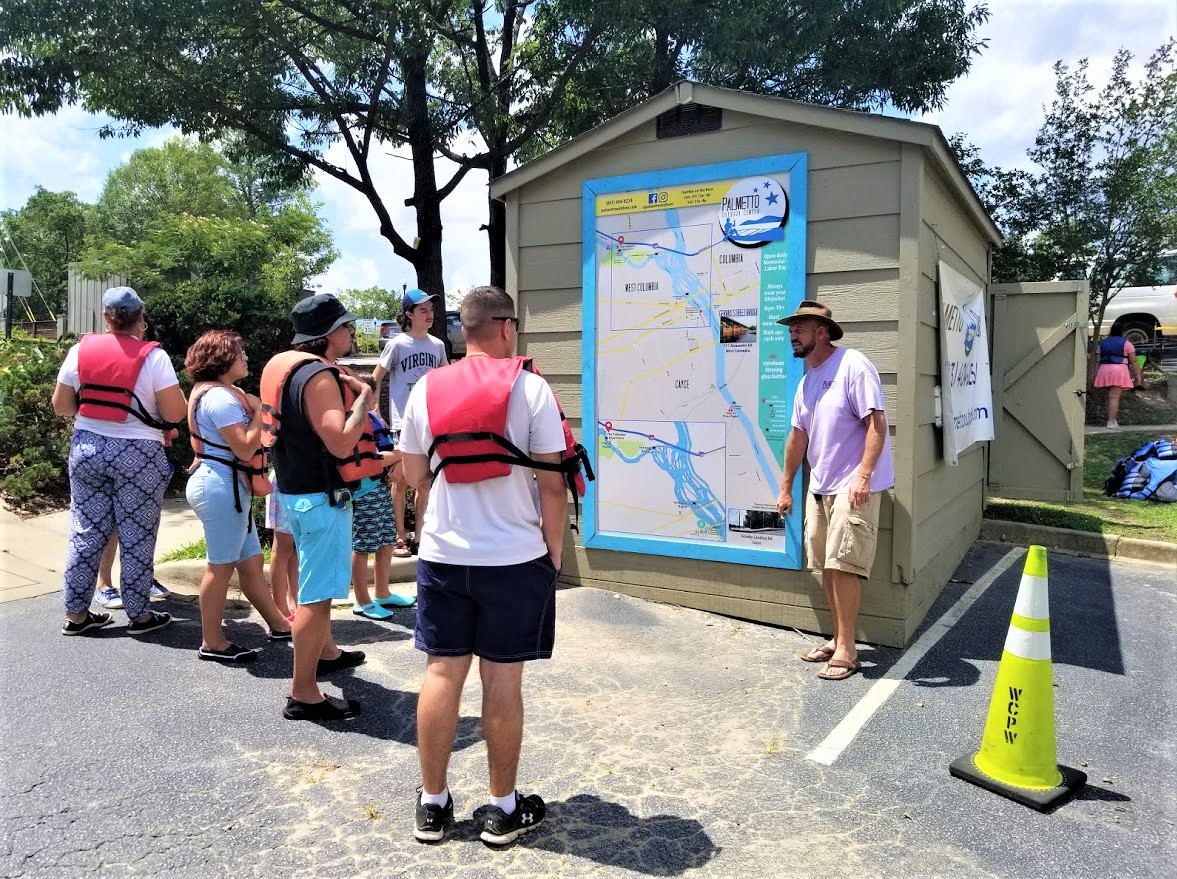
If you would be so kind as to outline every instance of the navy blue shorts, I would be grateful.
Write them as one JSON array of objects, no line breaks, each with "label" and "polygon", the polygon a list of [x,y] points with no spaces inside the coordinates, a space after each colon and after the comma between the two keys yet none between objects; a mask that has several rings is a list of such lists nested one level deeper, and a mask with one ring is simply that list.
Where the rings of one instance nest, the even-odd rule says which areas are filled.
[{"label": "navy blue shorts", "polygon": [[415,647],[432,656],[463,656],[471,654],[488,660],[505,663],[550,658],[553,652],[555,628],[555,593],[558,576],[549,556],[545,555],[529,562],[504,566],[465,566],[417,560],[417,605]]}]

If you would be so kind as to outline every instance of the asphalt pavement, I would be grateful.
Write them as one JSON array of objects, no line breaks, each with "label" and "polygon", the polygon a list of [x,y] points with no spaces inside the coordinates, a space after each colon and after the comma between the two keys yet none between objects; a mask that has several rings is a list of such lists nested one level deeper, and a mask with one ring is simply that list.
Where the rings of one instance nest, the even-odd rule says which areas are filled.
[{"label": "asphalt pavement", "polygon": [[[930,614],[923,638],[907,651],[862,647],[863,672],[843,682],[823,682],[794,655],[817,637],[581,587],[560,592],[555,659],[530,665],[525,679],[527,724],[519,786],[550,803],[546,825],[503,851],[481,845],[472,815],[487,793],[476,674],[468,683],[450,775],[459,824],[444,844],[426,846],[410,837],[416,780],[414,713],[424,660],[412,647],[413,610],[399,610],[391,623],[371,623],[337,610],[335,628],[339,643],[368,651],[368,663],[325,682],[327,692],[363,701],[363,714],[352,723],[320,726],[281,719],[291,668],[290,646],[269,644],[257,616],[230,610],[230,638],[265,650],[251,667],[229,668],[197,661],[198,617],[191,601],[157,602],[178,617],[172,627],[137,640],[121,620],[91,637],[62,638],[59,595],[0,603],[0,678],[4,685],[0,874],[9,877],[445,877],[588,876],[809,877],[1153,877],[1171,875],[1177,862],[1173,668],[1177,581],[1171,569],[1052,554],[1050,580],[1059,760],[1088,772],[1090,782],[1077,799],[1043,815],[948,776],[948,763],[977,748],[1021,570],[1021,552],[1003,544],[977,543]],[[875,704],[829,764],[813,760],[814,749],[873,698]]]}]

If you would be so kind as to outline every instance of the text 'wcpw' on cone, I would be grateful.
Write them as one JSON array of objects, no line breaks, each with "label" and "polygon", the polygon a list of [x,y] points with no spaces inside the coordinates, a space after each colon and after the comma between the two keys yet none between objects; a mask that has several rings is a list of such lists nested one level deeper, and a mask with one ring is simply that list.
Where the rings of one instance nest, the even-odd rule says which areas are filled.
[{"label": "text 'wcpw' on cone", "polygon": [[1047,554],[1044,546],[1030,546],[995,683],[979,751],[973,756],[959,758],[950,765],[950,774],[1037,810],[1046,812],[1077,793],[1086,782],[1086,774],[1057,764],[1049,616]]}]

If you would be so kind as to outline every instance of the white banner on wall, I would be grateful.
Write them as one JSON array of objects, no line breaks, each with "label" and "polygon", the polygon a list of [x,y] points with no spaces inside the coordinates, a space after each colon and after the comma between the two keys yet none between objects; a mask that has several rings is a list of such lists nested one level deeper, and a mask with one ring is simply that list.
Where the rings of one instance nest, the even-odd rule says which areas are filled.
[{"label": "white banner on wall", "polygon": [[942,357],[941,371],[944,423],[944,451],[946,462],[951,466],[957,466],[959,457],[974,443],[994,439],[994,419],[990,375],[989,347],[986,326],[983,288],[944,263],[939,262],[940,336]]}]

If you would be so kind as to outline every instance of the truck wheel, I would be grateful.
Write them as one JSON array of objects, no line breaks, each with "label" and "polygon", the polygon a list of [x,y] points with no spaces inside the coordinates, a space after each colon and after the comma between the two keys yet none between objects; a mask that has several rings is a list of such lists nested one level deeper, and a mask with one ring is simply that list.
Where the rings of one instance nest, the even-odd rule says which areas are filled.
[{"label": "truck wheel", "polygon": [[1155,335],[1155,323],[1138,319],[1125,321],[1113,328],[1113,333],[1118,333],[1135,346],[1153,343]]}]

